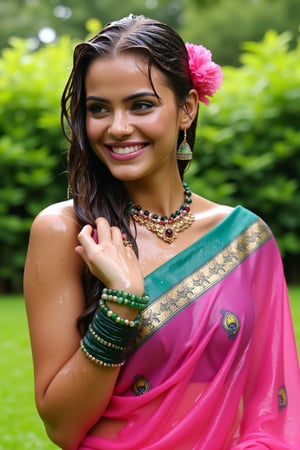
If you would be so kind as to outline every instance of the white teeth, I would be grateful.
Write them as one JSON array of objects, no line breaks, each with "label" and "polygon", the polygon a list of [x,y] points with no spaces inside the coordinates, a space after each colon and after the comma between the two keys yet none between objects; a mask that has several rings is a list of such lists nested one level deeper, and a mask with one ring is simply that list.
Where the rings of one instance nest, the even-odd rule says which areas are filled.
[{"label": "white teeth", "polygon": [[133,153],[141,149],[143,147],[140,145],[134,145],[136,146],[120,147],[111,147],[111,150],[115,153],[120,155],[124,155],[128,154]]}]

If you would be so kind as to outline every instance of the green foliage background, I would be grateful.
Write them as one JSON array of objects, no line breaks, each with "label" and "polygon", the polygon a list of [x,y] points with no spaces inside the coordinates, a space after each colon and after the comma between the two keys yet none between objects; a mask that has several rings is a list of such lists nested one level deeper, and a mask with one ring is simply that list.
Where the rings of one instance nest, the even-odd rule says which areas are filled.
[{"label": "green foliage background", "polygon": [[198,130],[198,143],[193,164],[189,175],[193,189],[218,202],[234,205],[241,204],[256,212],[267,221],[275,235],[284,258],[287,274],[290,280],[299,280],[300,229],[300,130],[299,126],[300,82],[300,48],[299,41],[296,48],[289,50],[291,35],[287,32],[280,35],[273,31],[268,31],[261,42],[247,42],[243,44],[244,51],[241,56],[241,68],[224,67],[224,83],[211,106],[202,110]]},{"label": "green foliage background", "polygon": [[10,41],[12,48],[3,49],[0,63],[0,231],[1,260],[0,265],[0,290],[21,290],[22,273],[29,229],[33,218],[42,208],[49,204],[65,198],[67,190],[65,171],[65,160],[66,144],[60,129],[60,96],[70,69],[70,60],[72,52],[72,44],[68,38],[63,38],[53,46],[44,47],[36,52],[28,51],[25,40],[14,38]]},{"label": "green foliage background", "polygon": [[297,38],[297,32],[300,21],[300,15],[299,0],[188,0],[183,2],[186,6],[183,13],[183,22],[181,28],[181,33],[187,41],[201,43],[209,48],[212,52],[217,62],[223,64],[240,65],[239,57],[242,43],[249,40],[258,42],[262,40],[266,30],[271,29],[276,30],[280,34],[288,30],[292,32],[293,36],[291,44],[294,48]]},{"label": "green foliage background", "polygon": [[28,39],[33,46],[40,46],[43,40],[40,35],[41,29],[50,27],[55,33],[57,37],[68,35],[73,39],[82,40],[86,35],[86,22],[93,17],[104,23],[118,19],[131,13],[149,16],[167,23],[179,31],[184,39],[196,43],[201,43],[211,49],[216,60],[221,64],[238,64],[241,43],[247,40],[260,41],[266,30],[273,29],[280,33],[289,30],[294,34],[293,47],[296,42],[297,29],[300,22],[299,0],[127,0],[123,2],[116,0],[90,0],[86,1],[70,0],[0,0],[1,25],[0,30],[0,48],[7,47],[9,37],[13,35]]},{"label": "green foliage background", "polygon": [[[240,67],[228,66],[224,68],[224,83],[209,108],[201,107],[195,157],[187,176],[193,189],[202,195],[222,203],[235,204],[240,203],[259,213],[270,225],[279,243],[290,279],[298,279],[300,244],[300,194],[299,190],[300,158],[299,104],[300,96],[300,45],[289,49],[290,33],[280,34],[270,31],[260,43],[245,43]],[[33,217],[44,207],[51,203],[65,199],[67,195],[67,185],[65,173],[67,144],[60,129],[60,96],[70,70],[73,43],[70,38],[62,37],[55,44],[42,47],[35,52],[29,52],[25,40],[15,38],[10,40],[10,47],[3,50],[0,60],[0,241],[1,250],[0,271],[0,291],[20,290],[22,286],[22,275],[29,230]]]}]

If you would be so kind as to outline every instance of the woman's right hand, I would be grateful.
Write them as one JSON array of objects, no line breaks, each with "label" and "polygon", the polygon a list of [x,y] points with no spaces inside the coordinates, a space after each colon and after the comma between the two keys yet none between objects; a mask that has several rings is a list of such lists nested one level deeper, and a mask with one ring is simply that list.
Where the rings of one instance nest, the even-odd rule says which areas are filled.
[{"label": "woman's right hand", "polygon": [[138,260],[132,248],[124,246],[122,233],[118,227],[111,227],[105,218],[100,217],[96,219],[98,242],[95,242],[93,235],[93,229],[89,224],[83,227],[78,236],[80,244],[75,250],[82,258],[93,275],[103,282],[104,285],[110,288],[126,291],[139,295],[143,295],[144,291],[144,282],[143,277]]}]

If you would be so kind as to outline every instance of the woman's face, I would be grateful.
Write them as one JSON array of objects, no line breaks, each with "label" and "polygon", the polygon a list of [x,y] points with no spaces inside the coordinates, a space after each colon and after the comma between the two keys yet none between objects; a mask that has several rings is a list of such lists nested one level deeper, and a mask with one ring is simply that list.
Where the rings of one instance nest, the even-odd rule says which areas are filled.
[{"label": "woman's face", "polygon": [[156,94],[151,85],[148,75],[148,65],[142,58],[129,54],[125,54],[117,56],[97,59],[92,62],[88,70],[85,81],[86,93],[86,130],[91,147],[100,160],[108,167],[113,176],[123,181],[131,181],[149,177],[156,173],[173,174],[172,169],[177,170],[176,152],[178,132],[182,128],[181,119],[184,114],[183,110],[176,105],[174,93],[167,85],[159,70],[153,67],[151,72]]}]

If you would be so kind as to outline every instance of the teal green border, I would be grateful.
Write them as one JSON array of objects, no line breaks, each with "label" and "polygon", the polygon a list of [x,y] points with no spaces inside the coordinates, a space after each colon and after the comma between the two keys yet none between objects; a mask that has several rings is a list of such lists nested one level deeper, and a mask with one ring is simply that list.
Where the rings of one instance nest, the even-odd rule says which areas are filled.
[{"label": "teal green border", "polygon": [[226,247],[249,227],[253,223],[259,219],[257,215],[241,206],[236,206],[228,216],[227,216],[207,233],[174,257],[167,261],[145,277],[145,288],[149,294],[152,301],[165,293],[170,289],[174,287],[174,279],[172,273],[176,274],[176,284],[179,283],[201,266],[206,263]]}]

